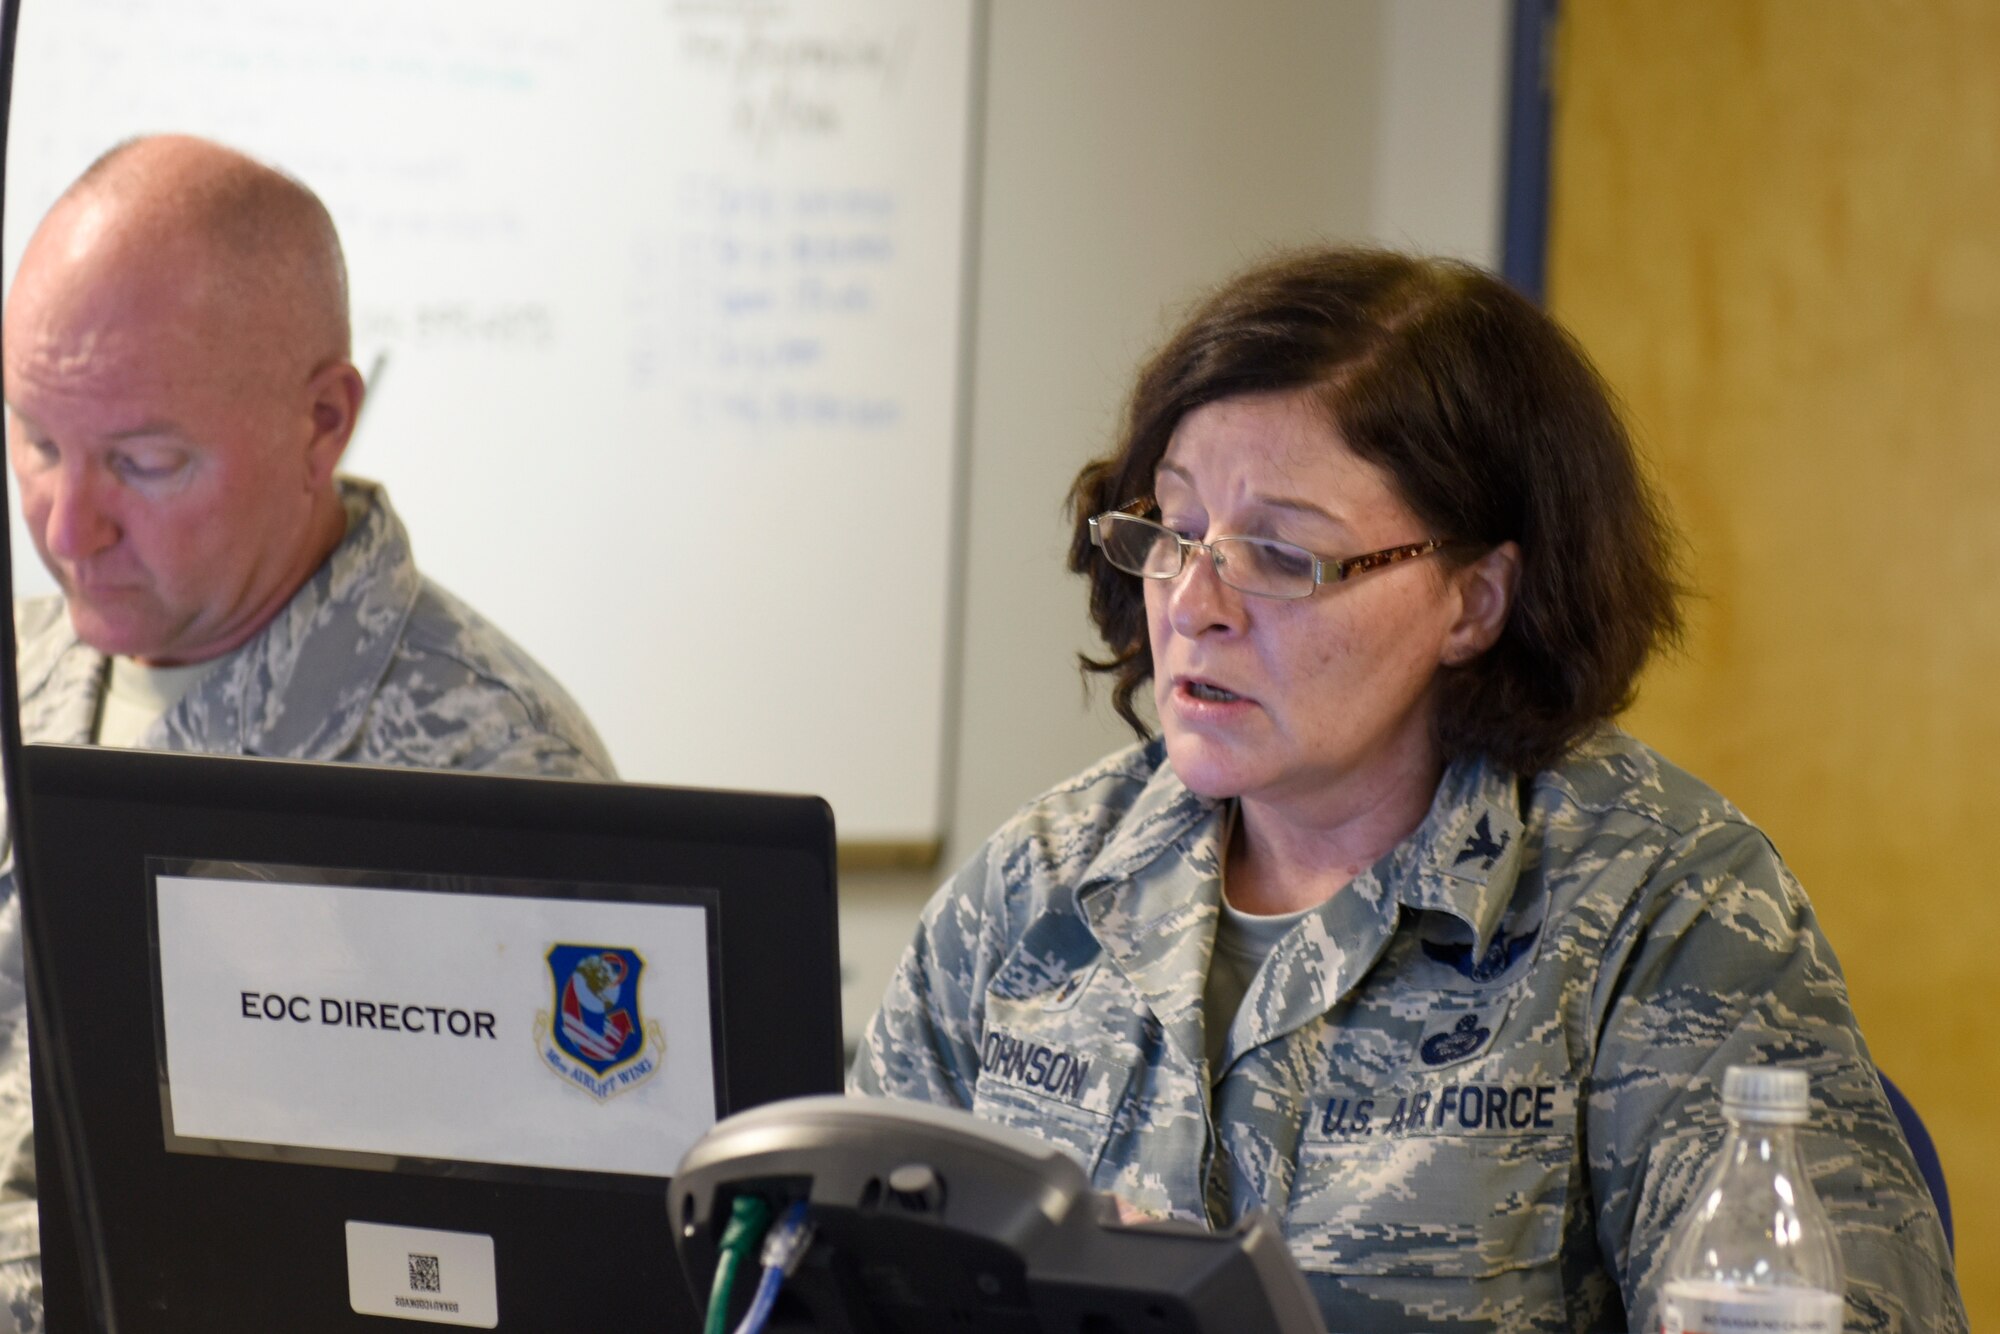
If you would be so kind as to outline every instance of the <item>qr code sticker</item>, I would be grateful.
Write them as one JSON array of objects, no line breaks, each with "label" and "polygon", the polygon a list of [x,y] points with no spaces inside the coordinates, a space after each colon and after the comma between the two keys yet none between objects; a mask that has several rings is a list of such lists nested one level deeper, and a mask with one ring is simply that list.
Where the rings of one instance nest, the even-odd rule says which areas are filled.
[{"label": "qr code sticker", "polygon": [[408,1257],[409,1269],[409,1286],[412,1291],[434,1293],[441,1292],[441,1279],[440,1264],[438,1256],[410,1253]]}]

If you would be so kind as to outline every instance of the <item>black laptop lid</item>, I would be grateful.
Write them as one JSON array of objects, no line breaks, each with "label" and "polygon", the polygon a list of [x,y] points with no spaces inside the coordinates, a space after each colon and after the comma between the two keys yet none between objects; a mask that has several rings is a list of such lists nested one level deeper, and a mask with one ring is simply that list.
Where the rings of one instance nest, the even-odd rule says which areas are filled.
[{"label": "black laptop lid", "polygon": [[[24,749],[30,892],[75,1083],[73,1102],[121,1331],[200,1329],[384,1330],[383,1316],[421,1323],[538,1331],[600,1324],[692,1331],[699,1321],[670,1246],[663,1168],[699,1125],[770,1100],[840,1088],[840,1034],[832,817],[819,799],[33,745]],[[85,1328],[71,1210],[38,1082],[38,1152],[50,1328]]]}]

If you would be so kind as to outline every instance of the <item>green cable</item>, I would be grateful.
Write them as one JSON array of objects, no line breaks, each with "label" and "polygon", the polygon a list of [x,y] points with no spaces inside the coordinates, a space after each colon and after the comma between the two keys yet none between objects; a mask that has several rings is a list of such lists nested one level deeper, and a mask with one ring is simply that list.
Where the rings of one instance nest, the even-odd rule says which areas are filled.
[{"label": "green cable", "polygon": [[746,1257],[754,1253],[768,1227],[771,1214],[770,1205],[760,1196],[739,1193],[734,1199],[729,1220],[718,1247],[718,1262],[711,1291],[703,1334],[728,1334],[728,1312],[737,1276]]}]

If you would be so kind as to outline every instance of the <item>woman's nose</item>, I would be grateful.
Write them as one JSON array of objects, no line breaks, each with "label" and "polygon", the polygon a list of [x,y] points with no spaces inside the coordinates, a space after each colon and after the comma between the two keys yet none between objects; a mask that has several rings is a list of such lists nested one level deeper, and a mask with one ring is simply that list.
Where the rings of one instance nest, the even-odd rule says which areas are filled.
[{"label": "woman's nose", "polygon": [[1221,579],[1214,552],[1207,545],[1192,545],[1185,550],[1183,569],[1168,584],[1168,613],[1170,622],[1177,633],[1191,638],[1215,629],[1240,629],[1243,615],[1243,597]]}]

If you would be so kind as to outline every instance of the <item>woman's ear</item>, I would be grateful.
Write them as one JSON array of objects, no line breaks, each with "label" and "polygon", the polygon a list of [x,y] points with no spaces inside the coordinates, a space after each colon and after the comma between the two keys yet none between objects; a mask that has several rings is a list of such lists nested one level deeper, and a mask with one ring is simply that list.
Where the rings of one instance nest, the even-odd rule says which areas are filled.
[{"label": "woman's ear", "polygon": [[1441,659],[1445,666],[1462,666],[1490,648],[1500,637],[1513,603],[1521,560],[1520,548],[1510,540],[1496,546],[1473,561],[1450,572],[1449,579],[1458,596],[1460,614],[1448,633]]}]

